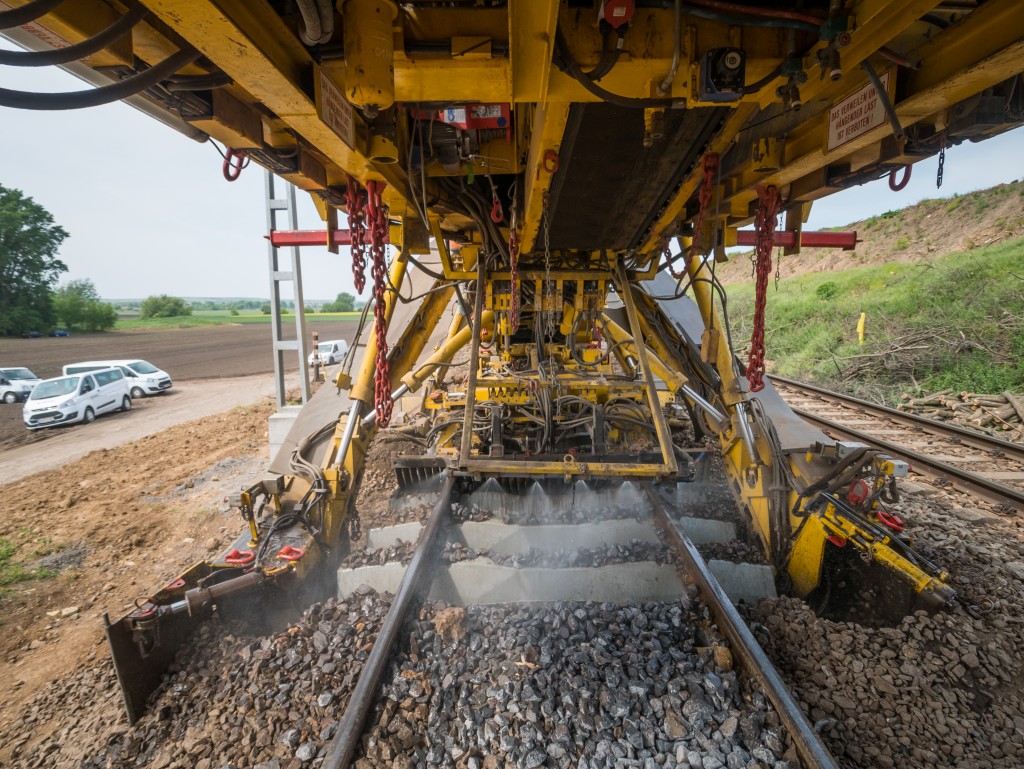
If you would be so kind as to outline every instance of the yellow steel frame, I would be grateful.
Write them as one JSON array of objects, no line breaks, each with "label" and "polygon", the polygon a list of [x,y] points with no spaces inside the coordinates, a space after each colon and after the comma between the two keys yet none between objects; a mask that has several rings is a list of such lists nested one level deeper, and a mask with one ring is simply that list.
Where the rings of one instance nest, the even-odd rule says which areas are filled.
[{"label": "yellow steel frame", "polygon": [[[348,177],[386,181],[385,201],[398,221],[420,216],[421,202],[440,257],[442,275],[391,353],[391,385],[416,391],[437,367],[469,343],[475,356],[465,400],[443,397],[436,408],[464,408],[471,416],[474,399],[506,385],[478,371],[479,342],[484,332],[512,346],[507,304],[494,293],[493,281],[511,281],[509,269],[493,262],[495,240],[508,242],[510,221],[483,228],[451,199],[452,180],[489,171],[515,199],[522,254],[519,280],[542,297],[541,284],[550,277],[558,286],[547,307],[523,307],[524,311],[559,313],[561,332],[567,334],[578,311],[601,311],[612,281],[625,307],[629,329],[608,321],[613,343],[638,360],[643,384],[595,386],[573,381],[571,365],[559,381],[595,399],[624,391],[649,405],[663,459],[659,465],[569,461],[531,463],[473,457],[471,431],[465,431],[457,467],[469,474],[537,474],[629,477],[674,476],[678,469],[655,375],[674,392],[685,391],[682,362],[650,318],[658,307],[638,300],[630,284],[656,276],[666,240],[678,236],[689,219],[702,172],[699,160],[660,196],[648,231],[636,235],[635,248],[591,255],[588,269],[575,269],[581,253],[551,252],[545,245],[553,182],[570,162],[565,134],[572,105],[601,99],[553,65],[558,34],[584,69],[598,63],[603,38],[591,12],[554,0],[514,0],[505,9],[468,7],[402,8],[394,25],[393,82],[384,83],[401,105],[393,114],[377,117],[349,113],[341,102],[342,119],[329,119],[331,100],[346,91],[347,64],[301,44],[292,18],[283,18],[267,0],[142,0],[154,15],[125,38],[89,59],[92,67],[131,64],[136,56],[153,65],[186,43],[233,80],[208,98],[212,114],[195,118],[193,125],[234,148],[285,152],[295,160],[287,179],[321,197],[321,214],[340,199]],[[849,0],[850,41],[839,49],[844,75],[838,82],[818,78],[817,52],[838,41],[824,40],[798,50],[809,79],[800,87],[804,103],[832,104],[866,82],[859,63],[875,59],[882,46],[898,42],[920,67],[896,71],[895,110],[904,127],[918,123],[941,130],[951,107],[1024,71],[1024,17],[1018,0],[987,0],[929,40],[914,26],[939,0]],[[750,158],[732,156],[715,180],[713,210],[705,213],[709,226],[721,229],[749,222],[758,184],[776,184],[791,208],[833,191],[827,180],[829,166],[843,163],[855,168],[877,161],[911,162],[886,123],[826,152],[827,111],[810,109],[779,130],[770,116],[758,123],[757,111],[774,105],[779,78],[727,105],[732,111],[695,153],[729,156],[731,148],[756,144]],[[691,289],[705,325],[704,355],[721,380],[713,399],[727,416],[717,427],[719,445],[737,492],[765,544],[789,533],[774,531],[768,482],[776,460],[746,410],[746,383],[737,373],[711,287],[701,279]],[[406,120],[418,104],[505,103],[512,113],[511,142],[491,138],[476,151],[483,159],[461,158],[457,166],[432,161],[417,180],[406,177],[413,149]],[[686,14],[678,69],[668,88],[671,98],[695,110],[715,105],[697,97],[698,61],[711,48],[736,45],[747,53],[748,82],[774,71],[790,51],[790,33],[713,21]],[[651,99],[670,68],[675,46],[671,8],[638,8],[623,53],[599,86],[622,98]],[[324,542],[338,543],[376,426],[340,419],[322,470],[332,489]],[[787,520],[790,530],[799,529],[787,567],[800,593],[817,584],[826,534],[852,533],[853,523],[828,510],[805,521],[802,513]],[[95,0],[68,0],[34,24],[74,44],[94,34],[121,13],[122,5]],[[453,323],[448,339],[425,368],[415,369],[427,339],[451,300],[455,282],[477,281],[476,307],[470,324]],[[372,403],[375,342],[371,337],[355,380],[338,379],[361,409]],[[867,540],[874,556],[924,591],[937,588],[882,540]],[[562,302],[575,281],[599,281],[594,307]],[[390,267],[392,285],[401,287],[408,264],[404,243]],[[371,140],[386,142],[400,162],[371,153]],[[781,159],[778,170],[767,171],[752,155],[768,153]],[[305,481],[291,480],[283,504],[305,491]],[[394,312],[395,296],[386,292],[385,314]],[[357,22],[340,7],[341,26]],[[697,259],[688,266],[692,279],[703,266]],[[182,74],[207,71],[205,61]],[[647,110],[648,126],[659,105]]]}]

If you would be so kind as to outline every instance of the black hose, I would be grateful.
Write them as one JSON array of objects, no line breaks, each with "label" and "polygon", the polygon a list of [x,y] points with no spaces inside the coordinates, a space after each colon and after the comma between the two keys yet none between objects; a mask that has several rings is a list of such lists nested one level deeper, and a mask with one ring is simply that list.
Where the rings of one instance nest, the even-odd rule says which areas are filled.
[{"label": "black hose", "polygon": [[20,26],[35,20],[59,6],[64,0],[34,0],[18,8],[0,12],[0,29],[8,29]]},{"label": "black hose", "polygon": [[107,28],[93,36],[68,47],[46,51],[0,51],[0,65],[27,67],[35,67],[57,65],[79,60],[101,50],[132,28],[149,14],[149,10],[140,5],[136,5]]},{"label": "black hose", "polygon": [[[759,17],[713,10],[689,4],[684,2],[682,8],[685,13],[692,16],[735,26],[740,26],[783,29],[791,29],[819,34],[821,26],[810,22],[793,19]],[[636,3],[638,7],[650,7],[668,9],[673,8],[673,0],[642,0]]]},{"label": "black hose", "polygon": [[158,64],[140,73],[119,82],[83,91],[60,93],[44,93],[26,92],[0,88],[0,106],[22,109],[39,110],[57,110],[78,109],[103,105],[135,95],[153,86],[199,58],[200,54],[193,50],[182,50],[170,56]]},{"label": "black hose", "polygon": [[556,46],[557,56],[554,61],[556,67],[577,81],[588,91],[599,99],[622,107],[642,109],[647,108],[667,108],[678,104],[683,105],[686,100],[667,98],[634,98],[612,93],[599,86],[582,72],[570,53],[562,32],[559,29],[556,33]]},{"label": "black hose", "polygon": [[869,61],[865,60],[861,62],[861,66],[874,86],[891,125],[893,130],[893,134],[897,141],[904,139],[906,135],[890,98],[878,75]]},{"label": "black hose", "polygon": [[616,42],[614,46],[609,44],[613,33],[611,30],[606,30],[603,36],[603,49],[601,59],[595,68],[589,71],[584,71],[583,74],[593,81],[599,81],[612,70],[620,57],[622,50],[624,38],[624,32],[618,31]]}]

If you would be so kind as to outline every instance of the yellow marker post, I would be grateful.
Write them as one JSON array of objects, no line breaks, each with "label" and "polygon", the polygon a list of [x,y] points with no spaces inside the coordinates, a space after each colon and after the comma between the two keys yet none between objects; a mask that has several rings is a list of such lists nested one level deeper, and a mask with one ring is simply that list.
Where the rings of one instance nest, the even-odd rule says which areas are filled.
[{"label": "yellow marker post", "polygon": [[866,312],[861,312],[857,325],[858,343],[863,346],[865,334]]}]

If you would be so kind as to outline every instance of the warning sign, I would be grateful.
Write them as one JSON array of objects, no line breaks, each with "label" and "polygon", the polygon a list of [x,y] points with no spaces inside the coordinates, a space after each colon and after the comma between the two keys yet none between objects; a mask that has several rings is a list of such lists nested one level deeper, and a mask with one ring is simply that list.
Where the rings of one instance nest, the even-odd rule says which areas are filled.
[{"label": "warning sign", "polygon": [[[887,118],[879,95],[874,85],[869,83],[831,106],[829,113],[826,152],[831,152],[873,129],[884,124]],[[881,74],[879,78],[887,93],[891,93],[890,85],[891,69]]]},{"label": "warning sign", "polygon": [[320,71],[318,92],[320,117],[348,146],[354,148],[355,144],[355,116],[354,109],[324,71]]}]

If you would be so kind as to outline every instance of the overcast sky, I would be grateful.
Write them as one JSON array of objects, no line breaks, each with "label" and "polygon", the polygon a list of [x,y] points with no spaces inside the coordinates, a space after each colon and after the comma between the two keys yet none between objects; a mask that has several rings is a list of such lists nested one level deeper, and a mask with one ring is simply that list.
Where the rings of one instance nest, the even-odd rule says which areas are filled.
[{"label": "overcast sky", "polygon": [[[158,293],[188,296],[269,296],[263,170],[253,164],[232,184],[221,177],[221,158],[211,144],[198,144],[127,105],[119,104],[66,112],[36,112],[0,108],[0,184],[22,190],[49,211],[70,234],[60,253],[69,270],[65,279],[89,278],[104,298],[136,298]],[[1024,175],[1024,132],[1020,129],[977,145],[965,144],[947,151],[943,189],[935,189],[936,158],[915,164],[910,184],[900,193],[890,192],[885,179],[814,202],[808,228],[839,226],[931,197],[948,196],[1011,181]],[[329,299],[341,291],[354,292],[347,252],[335,256],[319,248],[305,248],[301,257],[306,299]],[[24,69],[0,66],[0,87],[39,91],[76,91],[88,86],[72,76],[52,68]],[[298,192],[300,228],[323,227],[307,194]],[[0,47],[14,47],[0,40]]]}]

